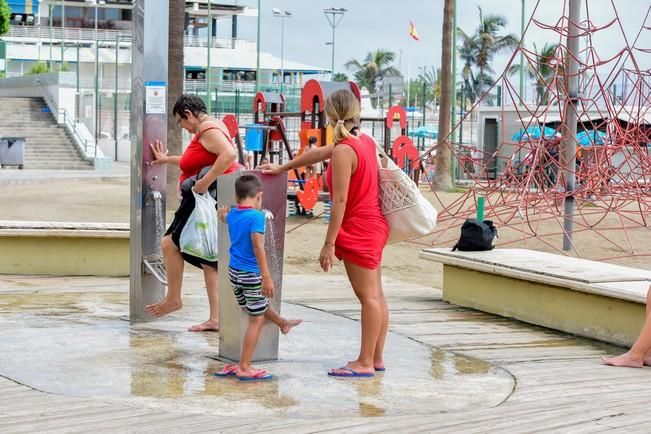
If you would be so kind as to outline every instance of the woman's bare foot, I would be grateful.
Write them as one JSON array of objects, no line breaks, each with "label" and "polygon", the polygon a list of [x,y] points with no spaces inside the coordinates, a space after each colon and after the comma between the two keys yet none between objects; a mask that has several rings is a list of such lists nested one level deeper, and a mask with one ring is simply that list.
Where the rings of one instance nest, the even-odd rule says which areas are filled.
[{"label": "woman's bare foot", "polygon": [[291,329],[296,326],[302,323],[302,320],[298,319],[294,320],[285,320],[283,326],[280,327],[282,334],[288,334]]},{"label": "woman's bare foot", "polygon": [[631,354],[628,352],[616,357],[602,357],[602,362],[607,365],[619,367],[626,367],[639,368],[643,367],[645,358],[640,358]]},{"label": "woman's bare foot", "polygon": [[647,353],[643,360],[643,364],[646,366],[651,366],[651,353]]},{"label": "woman's bare foot", "polygon": [[349,361],[344,367],[340,368],[334,368],[330,370],[330,375],[334,374],[336,376],[356,376],[353,374],[364,374],[368,375],[369,374],[373,375],[375,372],[374,366],[369,366],[371,367],[361,365],[358,361]]},{"label": "woman's bare foot", "polygon": [[384,364],[383,359],[378,359],[380,360],[374,360],[374,367],[376,371],[383,371],[385,368]]},{"label": "woman's bare foot", "polygon": [[166,297],[160,302],[155,304],[147,305],[146,309],[149,314],[154,317],[161,317],[168,314],[178,310],[182,308],[182,300],[171,300]]},{"label": "woman's bare foot", "polygon": [[207,331],[218,332],[219,330],[219,321],[217,320],[212,320],[210,319],[200,324],[191,326],[188,330],[188,331],[193,332],[202,332]]}]

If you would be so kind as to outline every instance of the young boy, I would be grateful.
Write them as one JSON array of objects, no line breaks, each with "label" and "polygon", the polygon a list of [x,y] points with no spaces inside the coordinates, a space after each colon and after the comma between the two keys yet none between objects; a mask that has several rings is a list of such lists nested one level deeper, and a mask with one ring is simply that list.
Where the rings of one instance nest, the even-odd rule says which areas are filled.
[{"label": "young boy", "polygon": [[262,197],[262,184],[256,175],[243,175],[235,181],[237,206],[229,211],[226,207],[221,207],[219,211],[220,220],[227,224],[231,243],[230,250],[229,278],[239,306],[249,314],[249,324],[242,345],[242,350],[239,365],[227,365],[214,375],[221,377],[235,375],[241,380],[265,380],[273,378],[267,371],[251,367],[251,361],[266,318],[278,326],[283,334],[287,334],[293,327],[301,323],[301,320],[288,320],[278,315],[268,303],[274,294],[274,285],[268,266],[264,249],[264,235],[266,227],[266,215],[260,210]]}]

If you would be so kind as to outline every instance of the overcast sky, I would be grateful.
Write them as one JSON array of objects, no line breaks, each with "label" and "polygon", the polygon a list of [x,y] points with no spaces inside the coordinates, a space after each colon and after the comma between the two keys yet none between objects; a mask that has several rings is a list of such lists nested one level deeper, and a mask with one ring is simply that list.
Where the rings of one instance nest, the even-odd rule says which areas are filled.
[{"label": "overcast sky", "polygon": [[[400,67],[401,56],[403,74],[407,76],[409,51],[411,50],[412,77],[418,76],[418,65],[440,65],[443,0],[262,0],[262,50],[280,56],[280,19],[272,17],[272,7],[291,11],[293,17],[285,21],[285,58],[311,65],[329,68],[331,60],[331,47],[324,44],[331,39],[331,29],[323,12],[324,7],[345,7],[348,11],[336,30],[336,51],[335,70],[347,72],[343,66],[346,61],[354,58],[362,60],[368,51],[383,47],[396,53],[396,66]],[[604,0],[590,0],[588,12],[582,1],[582,20],[589,12],[591,21],[598,27],[606,25],[616,17],[611,3],[614,3],[630,43],[635,39],[645,19],[651,27],[651,17],[647,16],[651,0]],[[458,26],[470,33],[476,28],[479,20],[477,6],[481,6],[485,14],[496,13],[502,14],[508,19],[507,32],[519,35],[521,0],[458,0]],[[525,14],[527,22],[537,6],[534,17],[539,21],[553,26],[563,14],[564,0],[526,0]],[[593,39],[602,59],[612,57],[624,47],[621,28],[617,24],[599,32]],[[534,41],[540,48],[546,42],[558,42],[559,38],[554,32],[541,29],[532,23],[525,37],[527,46]],[[239,23],[240,37],[251,40],[256,38],[256,18],[244,16]],[[651,54],[638,51],[636,55],[641,68],[651,68]],[[644,30],[638,41],[638,47],[651,48],[651,30]],[[410,41],[407,27],[412,19],[421,38],[419,42]],[[507,56],[502,56],[494,63],[494,69],[499,72],[506,66]],[[224,22],[219,28],[219,36],[228,36],[231,23]],[[255,8],[258,0],[240,0],[239,3]]]}]

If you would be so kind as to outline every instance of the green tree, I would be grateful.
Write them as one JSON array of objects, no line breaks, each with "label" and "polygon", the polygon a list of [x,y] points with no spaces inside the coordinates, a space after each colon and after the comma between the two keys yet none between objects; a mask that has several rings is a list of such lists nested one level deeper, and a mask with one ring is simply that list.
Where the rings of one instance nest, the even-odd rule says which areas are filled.
[{"label": "green tree", "polygon": [[6,34],[9,30],[10,26],[10,19],[11,11],[8,5],[6,0],[0,0],[0,35]]},{"label": "green tree", "polygon": [[[480,77],[487,77],[494,73],[490,65],[493,58],[496,54],[512,51],[519,45],[519,39],[516,35],[512,34],[501,35],[500,33],[508,23],[504,16],[497,14],[491,14],[484,16],[481,8],[478,7],[479,12],[480,24],[476,32],[475,37],[477,40],[477,54],[475,63],[479,71]],[[483,82],[485,80],[479,79],[479,95],[483,96],[484,91]]]},{"label": "green tree", "polygon": [[479,50],[477,42],[477,38],[468,35],[461,28],[457,29],[457,34],[460,41],[458,45],[457,50],[459,57],[462,62],[461,76],[463,81],[465,96],[470,102],[472,104],[477,100],[477,81],[476,75],[473,69],[475,65]]},{"label": "green tree", "polygon": [[[543,104],[548,104],[549,100],[549,92],[548,88],[552,83],[557,68],[562,68],[562,64],[556,57],[556,53],[559,45],[555,43],[546,43],[540,52],[534,42],[533,47],[533,51],[535,58],[535,62],[529,62],[524,65],[525,69],[525,73],[531,80],[535,80],[536,86],[536,102],[538,105]],[[507,72],[511,75],[518,74],[520,70],[520,64],[513,64]]]},{"label": "green tree", "polygon": [[485,90],[493,85],[495,81],[493,76],[494,72],[490,64],[495,55],[511,51],[517,47],[519,40],[515,34],[502,35],[501,32],[507,24],[505,16],[492,14],[484,15],[482,9],[479,7],[479,26],[472,35],[459,28],[457,32],[459,38],[458,53],[463,66],[461,72],[464,85],[464,93],[472,105],[481,97],[492,99],[491,95],[485,95]]},{"label": "green tree", "polygon": [[399,72],[393,65],[395,58],[395,53],[381,49],[369,52],[362,62],[355,59],[349,60],[345,65],[347,69],[353,71],[355,81],[362,87],[366,87],[372,97],[377,93],[377,87],[384,77],[393,76],[400,76]]},{"label": "green tree", "polygon": [[[420,75],[419,73],[418,81],[426,84],[427,91],[426,96],[426,102],[435,106],[440,98],[441,90],[441,69],[432,66],[428,69],[424,70]],[[417,90],[422,93],[422,89]]]},{"label": "green tree", "polygon": [[27,71],[26,75],[33,75],[47,73],[50,71],[46,62],[39,62],[35,64]]},{"label": "green tree", "polygon": [[333,77],[333,81],[344,82],[349,81],[349,79],[347,75],[343,73],[339,72],[337,73],[335,73]]},{"label": "green tree", "polygon": [[442,39],[441,70],[441,96],[440,101],[438,135],[436,155],[436,168],[433,183],[433,187],[439,191],[448,191],[453,188],[450,169],[451,163],[451,151],[450,144],[447,142],[450,131],[452,100],[451,90],[452,82],[452,57],[453,31],[454,0],[444,0]]}]

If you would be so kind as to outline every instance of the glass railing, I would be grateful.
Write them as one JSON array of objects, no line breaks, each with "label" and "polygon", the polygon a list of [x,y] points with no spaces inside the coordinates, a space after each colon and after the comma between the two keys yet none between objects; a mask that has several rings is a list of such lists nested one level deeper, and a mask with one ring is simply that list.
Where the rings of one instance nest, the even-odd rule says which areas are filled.
[{"label": "glass railing", "polygon": [[[118,35],[122,42],[130,41],[132,32],[129,30],[121,30],[101,29],[75,28],[65,28],[65,39],[73,41],[94,41],[96,38],[101,41],[114,41]],[[48,40],[52,38],[54,41],[61,40],[64,34],[64,29],[60,27],[50,27],[46,25],[41,26],[10,26],[10,31],[3,36],[11,38],[26,38]],[[257,48],[255,42],[237,38],[212,38],[212,48],[238,49],[249,51],[253,51]],[[189,47],[208,47],[208,38],[204,36],[184,35],[184,46]]]}]

